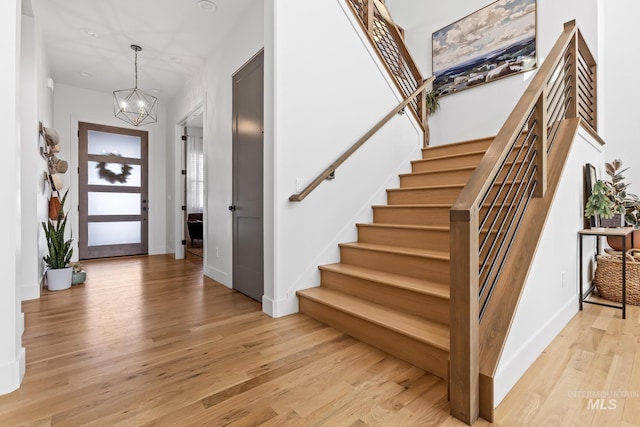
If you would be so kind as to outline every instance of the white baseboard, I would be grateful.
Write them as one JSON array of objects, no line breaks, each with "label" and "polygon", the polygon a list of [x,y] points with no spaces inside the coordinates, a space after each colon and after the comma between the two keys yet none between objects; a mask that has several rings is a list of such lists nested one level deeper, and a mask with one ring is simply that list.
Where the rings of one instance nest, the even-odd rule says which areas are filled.
[{"label": "white baseboard", "polygon": [[25,373],[25,349],[21,348],[15,360],[5,364],[0,365],[0,395],[11,393],[20,387],[23,378]]},{"label": "white baseboard", "polygon": [[494,403],[496,407],[519,380],[545,349],[576,314],[578,310],[577,295],[576,298],[571,298],[556,314],[556,315],[541,326],[537,333],[533,334],[527,342],[508,360],[499,362],[499,366],[494,379]]},{"label": "white baseboard", "polygon": [[207,265],[204,270],[204,275],[212,279],[231,289],[232,285],[231,280],[230,282],[228,273],[211,266]]},{"label": "white baseboard", "polygon": [[288,295],[288,298],[276,300],[271,299],[263,295],[262,302],[262,311],[271,317],[276,318],[285,316],[291,314],[297,313],[299,310],[298,302],[298,298],[293,291],[293,295]]},{"label": "white baseboard", "polygon": [[42,283],[39,283],[35,285],[23,285],[20,290],[21,301],[24,301],[38,299],[40,298],[40,292],[43,285]]}]

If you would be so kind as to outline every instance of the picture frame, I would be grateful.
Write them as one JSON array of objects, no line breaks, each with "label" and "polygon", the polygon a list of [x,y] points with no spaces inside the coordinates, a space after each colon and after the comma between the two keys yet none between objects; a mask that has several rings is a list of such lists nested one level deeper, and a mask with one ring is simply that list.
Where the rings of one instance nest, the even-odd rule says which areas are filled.
[{"label": "picture frame", "polygon": [[537,7],[536,0],[499,0],[437,31],[432,34],[432,68],[435,79],[432,88],[441,96],[448,95],[507,77],[535,69],[537,65]]},{"label": "picture frame", "polygon": [[[585,183],[585,190],[584,205],[586,205],[587,199],[591,196],[593,188],[597,180],[597,172],[595,166],[587,162],[584,169]],[[591,228],[595,228],[600,227],[599,220],[598,216],[590,216],[589,221]]]}]

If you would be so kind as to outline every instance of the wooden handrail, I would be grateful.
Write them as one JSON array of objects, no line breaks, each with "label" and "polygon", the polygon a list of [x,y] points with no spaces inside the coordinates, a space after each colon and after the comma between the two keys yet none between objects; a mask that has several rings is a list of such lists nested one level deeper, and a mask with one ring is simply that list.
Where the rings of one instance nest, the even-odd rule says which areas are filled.
[{"label": "wooden handrail", "polygon": [[[492,330],[486,331],[490,336],[491,348],[487,350],[487,336],[480,334],[481,319],[494,295],[506,294],[504,286],[510,286],[509,295],[519,294],[523,288],[526,275],[518,276],[518,283],[503,278],[501,272],[528,269],[531,261],[516,260],[508,254],[524,237],[519,231],[523,218],[531,220],[526,208],[536,200],[542,200],[549,205],[551,196],[547,196],[548,178],[548,156],[553,155],[554,170],[551,179],[560,179],[557,170],[560,158],[567,153],[568,120],[580,122],[596,130],[596,64],[574,21],[566,23],[560,36],[458,197],[450,212],[451,229],[450,344],[450,403],[452,415],[470,424],[479,416],[482,405],[479,390],[491,395],[488,399],[493,402],[492,386],[484,380],[480,382],[480,365],[484,359],[497,364],[515,308],[512,298],[507,305],[499,300],[500,309],[490,310]],[[499,225],[499,231],[479,239],[480,229],[487,223]],[[537,241],[541,228],[536,236],[525,236]],[[549,186],[555,190],[557,186],[555,181]],[[509,166],[518,163],[523,165],[517,168]],[[554,144],[564,144],[555,150]],[[530,230],[528,223],[521,226]]]},{"label": "wooden handrail", "polygon": [[335,161],[322,172],[306,187],[300,193],[291,195],[288,199],[293,202],[297,202],[301,201],[305,198],[328,177],[333,172],[357,150],[365,143],[379,130],[389,121],[402,110],[415,98],[420,95],[429,88],[435,77],[432,76],[421,84],[410,96],[406,98],[392,110],[362,137],[348,149]]}]

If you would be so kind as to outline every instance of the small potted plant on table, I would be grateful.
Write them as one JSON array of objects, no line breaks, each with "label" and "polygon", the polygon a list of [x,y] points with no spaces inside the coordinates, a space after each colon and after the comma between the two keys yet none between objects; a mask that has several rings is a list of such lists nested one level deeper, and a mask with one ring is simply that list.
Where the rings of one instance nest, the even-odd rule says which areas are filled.
[{"label": "small potted plant on table", "polygon": [[[585,212],[586,217],[598,216],[602,227],[623,227],[628,225],[640,229],[640,199],[635,194],[627,193],[627,188],[629,184],[624,182],[625,177],[622,175],[627,169],[620,170],[622,166],[622,160],[617,159],[612,162],[605,164],[607,174],[611,180],[597,180],[587,201]],[[618,237],[608,237],[607,241],[614,250],[622,250],[622,239]],[[635,248],[640,248],[640,231],[635,229],[633,239]]]}]

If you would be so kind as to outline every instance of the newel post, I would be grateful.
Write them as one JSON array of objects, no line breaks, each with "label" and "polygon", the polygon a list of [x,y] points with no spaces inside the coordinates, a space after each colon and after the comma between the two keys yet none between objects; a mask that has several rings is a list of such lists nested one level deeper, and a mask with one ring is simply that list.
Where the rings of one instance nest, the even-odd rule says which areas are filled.
[{"label": "newel post", "polygon": [[457,211],[453,208],[450,215],[451,223],[450,241],[452,258],[450,264],[450,367],[449,378],[451,415],[471,425],[479,416],[479,270],[479,255],[478,251],[479,239],[479,212]]},{"label": "newel post", "polygon": [[419,112],[424,132],[423,133],[423,147],[425,148],[429,146],[430,136],[430,130],[428,120],[429,113],[427,110],[426,105],[427,87],[419,94],[419,102],[418,104],[419,108]]}]

